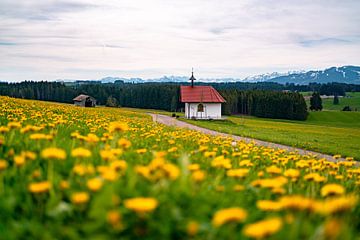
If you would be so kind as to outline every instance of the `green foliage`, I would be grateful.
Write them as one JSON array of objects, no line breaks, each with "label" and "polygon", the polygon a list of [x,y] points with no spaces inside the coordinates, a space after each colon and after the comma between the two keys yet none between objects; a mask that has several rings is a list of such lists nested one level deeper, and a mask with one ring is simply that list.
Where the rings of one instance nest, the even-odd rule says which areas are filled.
[{"label": "green foliage", "polygon": [[339,103],[339,99],[338,95],[335,95],[333,100],[333,104],[336,105],[340,104]]},{"label": "green foliage", "polygon": [[110,95],[107,99],[106,104],[106,106],[111,107],[116,107],[118,106],[118,102],[117,99],[111,96]]},{"label": "green foliage", "polygon": [[[323,110],[332,110],[341,111],[345,106],[349,106],[353,111],[359,111],[360,109],[360,92],[346,92],[346,95],[344,96],[339,96],[339,103],[338,105],[334,105],[333,103],[333,99],[329,98],[323,98],[322,100]],[[309,101],[307,101],[308,106],[309,105]]]},{"label": "green foliage", "polygon": [[318,92],[314,92],[311,97],[310,100],[310,110],[315,111],[321,111],[323,107],[322,106],[322,100],[320,96],[320,93]]},{"label": "green foliage", "polygon": [[255,90],[249,91],[225,90],[220,92],[227,101],[223,107],[223,113],[228,115],[231,114],[244,114],[267,118],[287,119],[300,120],[306,120],[307,116],[307,110],[306,103],[302,95],[298,93],[274,91]]}]

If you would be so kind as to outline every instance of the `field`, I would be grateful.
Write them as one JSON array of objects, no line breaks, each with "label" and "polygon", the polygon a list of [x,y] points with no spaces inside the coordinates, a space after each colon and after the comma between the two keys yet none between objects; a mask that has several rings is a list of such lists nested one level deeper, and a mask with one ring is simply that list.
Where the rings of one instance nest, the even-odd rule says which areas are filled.
[{"label": "field", "polygon": [[227,117],[227,121],[204,121],[184,120],[193,124],[218,131],[278,143],[301,148],[335,155],[336,154],[353,157],[360,160],[360,153],[359,149],[360,143],[360,112],[321,111],[323,112],[311,112],[307,120],[303,122],[297,121],[270,119],[251,117],[243,117],[235,116]]},{"label": "field", "polygon": [[[0,239],[187,239],[355,239],[360,237],[360,204],[358,200],[360,181],[360,170],[350,157],[347,161],[335,163],[273,149],[257,146],[220,137],[212,137],[198,132],[168,127],[152,122],[150,117],[140,112],[113,108],[98,108],[86,109],[63,104],[0,97],[0,216]],[[241,125],[242,118],[231,118],[236,121]],[[287,122],[272,123],[286,126]],[[333,131],[327,130],[330,138]],[[246,120],[246,122],[263,120]]]},{"label": "field", "polygon": [[[323,109],[328,110],[335,110],[340,111],[346,106],[350,106],[353,111],[355,110],[360,111],[360,92],[347,92],[345,97],[339,97],[339,104],[334,106],[333,102],[333,98],[323,99],[322,98]],[[302,94],[305,96],[311,96],[312,92],[303,92]],[[307,100],[307,105],[310,106],[310,102],[311,101]]]}]

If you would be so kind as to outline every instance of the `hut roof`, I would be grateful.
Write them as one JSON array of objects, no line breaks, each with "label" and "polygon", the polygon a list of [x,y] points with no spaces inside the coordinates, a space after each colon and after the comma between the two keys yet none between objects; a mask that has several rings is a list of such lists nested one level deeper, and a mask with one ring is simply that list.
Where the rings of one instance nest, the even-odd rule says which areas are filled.
[{"label": "hut roof", "polygon": [[80,94],[80,95],[74,98],[73,101],[81,101],[85,100],[90,97],[90,98],[94,99],[94,98],[88,95],[82,94]]}]

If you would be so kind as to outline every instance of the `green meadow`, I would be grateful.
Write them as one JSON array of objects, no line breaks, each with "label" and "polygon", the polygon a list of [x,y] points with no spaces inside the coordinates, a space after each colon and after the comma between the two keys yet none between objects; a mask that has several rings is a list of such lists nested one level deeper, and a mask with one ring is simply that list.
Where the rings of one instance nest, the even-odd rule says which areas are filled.
[{"label": "green meadow", "polygon": [[[358,110],[356,111],[360,111],[360,92],[347,92],[345,97],[339,97],[339,104],[335,105],[333,103],[333,98],[323,99],[322,100],[323,105],[323,109],[328,110],[335,110],[340,111],[346,106],[350,106],[350,107],[353,111]],[[311,92],[303,92],[302,94],[305,96],[311,96]],[[307,102],[307,106],[308,104],[308,107],[310,102],[308,98]]]},{"label": "green meadow", "polygon": [[354,157],[355,159],[360,160],[360,112],[349,112],[324,111],[320,112],[310,112],[308,119],[304,122],[300,121],[296,121],[260,118],[245,116],[230,116],[224,121],[212,121],[184,120],[184,121],[206,128],[226,133],[258,139],[282,144],[320,152],[330,154],[340,154],[344,156]]}]

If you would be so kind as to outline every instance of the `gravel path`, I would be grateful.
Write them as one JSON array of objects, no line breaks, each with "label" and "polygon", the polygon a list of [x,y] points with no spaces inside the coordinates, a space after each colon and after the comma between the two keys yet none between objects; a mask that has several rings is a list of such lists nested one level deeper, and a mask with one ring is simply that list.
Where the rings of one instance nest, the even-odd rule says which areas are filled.
[{"label": "gravel path", "polygon": [[334,159],[333,156],[316,152],[288,146],[264,141],[251,138],[244,137],[223,133],[208,129],[193,125],[189,123],[177,120],[177,119],[164,115],[151,113],[147,113],[152,116],[154,122],[156,122],[170,126],[185,128],[202,132],[206,134],[218,136],[230,137],[237,141],[253,142],[258,145],[278,149],[283,149],[287,151],[297,152],[302,155],[306,155],[310,154],[314,155],[318,158],[324,158],[331,162],[342,161],[346,159]]}]

